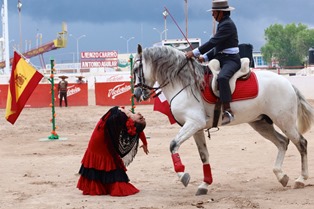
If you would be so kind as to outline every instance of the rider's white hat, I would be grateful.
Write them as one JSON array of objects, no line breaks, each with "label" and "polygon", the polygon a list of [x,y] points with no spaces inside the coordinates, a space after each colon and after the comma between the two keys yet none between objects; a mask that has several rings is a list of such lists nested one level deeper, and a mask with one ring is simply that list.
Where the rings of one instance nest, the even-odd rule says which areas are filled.
[{"label": "rider's white hat", "polygon": [[230,7],[228,4],[228,0],[213,0],[212,3],[212,8],[209,10],[206,11],[230,11],[235,9],[234,7]]}]

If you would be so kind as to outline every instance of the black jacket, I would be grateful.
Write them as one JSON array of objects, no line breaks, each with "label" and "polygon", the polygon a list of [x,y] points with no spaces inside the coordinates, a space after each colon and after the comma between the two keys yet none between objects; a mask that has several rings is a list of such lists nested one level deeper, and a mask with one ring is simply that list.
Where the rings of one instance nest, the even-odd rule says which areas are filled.
[{"label": "black jacket", "polygon": [[219,23],[217,27],[217,31],[215,35],[210,40],[199,47],[199,50],[201,54],[205,54],[211,50],[213,51],[208,55],[209,60],[213,58],[212,56],[216,55],[218,53],[227,48],[238,47],[238,35],[236,26],[232,20],[229,16],[225,16]]}]

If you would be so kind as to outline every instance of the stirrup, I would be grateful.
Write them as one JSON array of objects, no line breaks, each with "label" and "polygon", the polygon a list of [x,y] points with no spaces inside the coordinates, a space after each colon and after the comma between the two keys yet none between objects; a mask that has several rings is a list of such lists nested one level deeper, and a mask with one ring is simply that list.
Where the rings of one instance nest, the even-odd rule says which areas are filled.
[{"label": "stirrup", "polygon": [[225,125],[230,123],[230,122],[234,120],[234,117],[232,113],[228,111],[224,111],[223,115],[222,116],[222,120],[221,125]]}]

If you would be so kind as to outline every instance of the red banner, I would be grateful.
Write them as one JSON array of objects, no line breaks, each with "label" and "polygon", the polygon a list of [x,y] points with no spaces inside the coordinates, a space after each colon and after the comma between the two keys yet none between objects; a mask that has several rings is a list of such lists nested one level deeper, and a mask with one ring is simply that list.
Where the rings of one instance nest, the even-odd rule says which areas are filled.
[{"label": "red banner", "polygon": [[[39,84],[35,89],[30,97],[26,103],[25,107],[34,108],[48,107],[51,103],[51,84]],[[88,90],[87,83],[82,83],[76,84],[69,83],[68,86],[68,93],[67,91],[68,99],[68,106],[87,106],[88,104]],[[5,108],[6,106],[6,101],[8,89],[8,85],[0,85],[0,108]],[[57,84],[55,84],[55,106],[59,106],[59,99],[57,89]]]},{"label": "red banner", "polygon": [[[75,84],[69,83],[68,86],[67,96],[68,100],[68,106],[88,106],[88,84],[86,83],[79,83]],[[57,99],[58,103],[59,101],[59,96]]]},{"label": "red banner", "polygon": [[[95,93],[96,105],[107,106],[131,106],[131,89],[130,82],[126,81],[119,81],[115,82],[111,82],[95,83]],[[87,83],[75,84],[69,83],[68,88],[68,106],[88,106],[88,88]],[[39,107],[48,107],[51,102],[51,93],[50,95],[51,84],[39,84],[29,99],[25,106],[26,107],[36,108]],[[0,85],[0,108],[6,108],[6,103],[8,88],[8,84],[3,84],[5,85]],[[138,103],[134,101],[135,105],[141,105],[154,104],[154,99],[149,100],[144,102]],[[55,93],[56,102],[55,100],[55,106],[59,106],[59,100],[57,90]],[[57,85],[55,85],[55,89],[57,89]]]},{"label": "red banner", "polygon": [[0,108],[6,108],[7,97],[9,85],[7,84],[0,84]]}]

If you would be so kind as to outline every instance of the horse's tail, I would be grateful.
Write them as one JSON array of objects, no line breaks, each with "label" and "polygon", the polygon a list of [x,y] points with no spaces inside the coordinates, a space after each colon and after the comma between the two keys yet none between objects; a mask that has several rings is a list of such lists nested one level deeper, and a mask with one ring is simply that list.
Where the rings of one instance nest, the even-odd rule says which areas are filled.
[{"label": "horse's tail", "polygon": [[298,114],[297,123],[298,131],[302,134],[309,130],[314,122],[314,110],[313,108],[301,93],[294,85],[293,87],[296,93],[298,101]]}]

